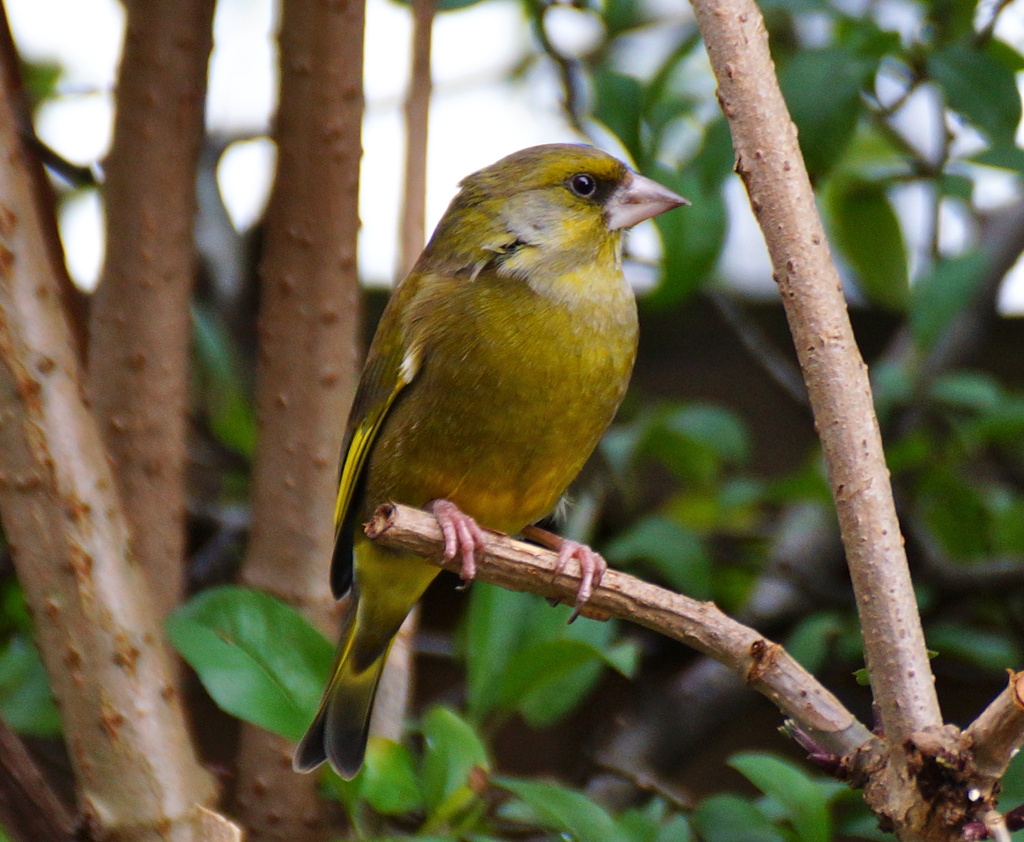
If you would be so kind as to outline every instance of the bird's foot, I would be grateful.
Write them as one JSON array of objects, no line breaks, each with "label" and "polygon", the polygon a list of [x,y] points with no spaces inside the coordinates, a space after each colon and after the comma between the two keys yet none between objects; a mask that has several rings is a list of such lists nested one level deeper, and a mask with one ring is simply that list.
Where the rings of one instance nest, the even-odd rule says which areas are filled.
[{"label": "bird's foot", "polygon": [[461,559],[461,577],[466,585],[476,577],[476,550],[482,547],[485,540],[485,533],[473,518],[463,512],[452,501],[437,499],[428,503],[425,508],[435,516],[442,531],[445,541],[443,556],[446,560],[452,560],[458,555]]},{"label": "bird's foot", "polygon": [[564,539],[558,551],[558,559],[555,571],[555,577],[563,572],[570,559],[576,559],[580,569],[580,582],[575,601],[575,609],[568,622],[573,622],[579,615],[583,607],[592,595],[594,587],[599,585],[608,566],[603,557],[588,546],[568,539]]},{"label": "bird's foot", "polygon": [[608,566],[603,557],[588,546],[559,536],[535,526],[529,526],[524,532],[524,536],[558,553],[556,565],[552,580],[565,571],[570,560],[575,559],[580,567],[580,583],[576,594],[575,609],[568,622],[573,622],[579,615],[583,607],[592,595],[595,587],[599,585]]}]

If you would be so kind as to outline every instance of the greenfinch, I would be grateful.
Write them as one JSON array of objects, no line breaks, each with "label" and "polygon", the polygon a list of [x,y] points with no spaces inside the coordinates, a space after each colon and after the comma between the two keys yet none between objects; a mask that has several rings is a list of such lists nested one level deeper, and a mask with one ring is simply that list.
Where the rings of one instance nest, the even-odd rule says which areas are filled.
[{"label": "greenfinch", "polygon": [[[310,771],[326,760],[345,778],[352,778],[362,766],[374,696],[394,635],[439,570],[419,557],[373,545],[360,528],[378,505],[392,500],[432,511],[444,532],[446,559],[460,558],[462,579],[472,580],[484,526],[513,535],[550,512],[596,446],[624,396],[635,357],[638,333],[635,300],[622,272],[622,231],[687,201],[606,153],[585,145],[553,144],[523,149],[466,178],[413,269],[391,296],[372,341],[350,415],[342,455],[335,513],[336,539],[330,575],[335,598],[347,597],[347,614],[331,677],[314,720],[293,756],[296,771]],[[580,543],[559,540],[559,566],[575,559],[582,573],[576,605],[584,603],[607,566],[601,557]]]}]

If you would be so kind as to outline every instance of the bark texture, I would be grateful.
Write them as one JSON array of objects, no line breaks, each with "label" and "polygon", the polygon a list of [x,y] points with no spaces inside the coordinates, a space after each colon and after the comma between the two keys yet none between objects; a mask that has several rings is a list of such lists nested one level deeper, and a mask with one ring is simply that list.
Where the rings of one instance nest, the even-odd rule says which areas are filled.
[{"label": "bark texture", "polygon": [[[720,661],[775,704],[817,744],[842,759],[867,750],[876,742],[869,731],[826,689],[777,644],[722,613],[713,603],[697,601],[614,570],[608,570],[581,614],[604,620],[613,615],[664,634]],[[579,584],[578,567],[574,564],[556,575],[557,553],[495,533],[478,553],[478,580],[574,604]],[[459,573],[462,559],[443,560],[444,538],[433,514],[398,504],[389,504],[379,507],[366,528],[368,536],[386,546],[411,551],[444,568]]]},{"label": "bark texture", "polygon": [[194,229],[196,169],[203,134],[207,65],[212,43],[213,0],[133,0],[127,3],[127,27],[117,92],[117,107],[112,148],[105,165],[107,248],[103,274],[91,305],[88,392],[109,453],[112,457],[130,526],[134,551],[154,587],[156,606],[162,617],[180,601],[183,584],[185,444],[190,333],[189,301],[195,269]]},{"label": "bark texture", "polygon": [[[358,178],[361,153],[363,0],[289,0],[284,4],[280,33],[281,93],[277,120],[278,170],[266,218],[266,248],[261,271],[260,343],[257,391],[259,442],[253,482],[253,527],[242,576],[244,584],[269,592],[305,613],[322,631],[333,633],[335,609],[328,582],[338,455],[356,377],[358,306],[359,295],[356,257]],[[316,796],[316,778],[291,772],[291,745],[268,733],[248,726],[243,731],[239,762],[238,802],[251,839],[317,840],[326,834]]]},{"label": "bark texture", "polygon": [[429,112],[432,89],[431,62],[432,32],[436,0],[412,0],[413,34],[409,86],[405,104],[406,148],[403,207],[401,223],[398,277],[403,277],[410,271],[425,244],[425,213],[429,124]]},{"label": "bark texture", "polygon": [[77,781],[80,808],[95,838],[102,840],[194,840],[224,837],[219,830],[233,834],[231,827],[203,808],[214,800],[215,786],[193,751],[147,584],[131,553],[128,527],[98,429],[84,402],[80,366],[61,298],[61,273],[52,244],[53,220],[46,217],[34,187],[39,182],[17,131],[14,64],[4,60],[0,108],[0,486],[0,516],[36,625],[40,647],[61,712],[67,745]]},{"label": "bark texture", "polygon": [[838,273],[833,263],[797,140],[797,133],[779,89],[762,16],[753,0],[692,0],[718,85],[718,96],[732,134],[737,170],[746,185],[751,204],[765,237],[807,387],[825,459],[859,611],[871,683],[885,733],[897,745],[918,732],[941,726],[941,718],[890,483],[866,368],[854,338]]}]

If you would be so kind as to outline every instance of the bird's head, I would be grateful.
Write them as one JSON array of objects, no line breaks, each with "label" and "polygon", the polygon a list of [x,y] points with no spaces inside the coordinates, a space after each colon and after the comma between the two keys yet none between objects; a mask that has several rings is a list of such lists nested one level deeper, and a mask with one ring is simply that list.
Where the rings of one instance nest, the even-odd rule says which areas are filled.
[{"label": "bird's head", "polygon": [[632,171],[618,159],[594,147],[572,144],[549,144],[522,149],[465,178],[423,256],[450,257],[462,264],[460,268],[449,264],[448,270],[480,265],[481,260],[497,261],[499,273],[526,276],[539,272],[563,273],[587,262],[618,254],[622,231],[663,212],[689,202],[659,184]]}]

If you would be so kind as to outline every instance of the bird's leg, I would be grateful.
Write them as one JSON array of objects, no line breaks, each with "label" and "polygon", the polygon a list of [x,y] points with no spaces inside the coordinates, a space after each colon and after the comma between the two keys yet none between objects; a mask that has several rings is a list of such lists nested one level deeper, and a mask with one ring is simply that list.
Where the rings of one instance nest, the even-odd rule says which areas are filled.
[{"label": "bird's leg", "polygon": [[588,546],[562,537],[536,526],[530,525],[523,530],[524,537],[558,553],[558,557],[553,579],[564,571],[570,559],[576,559],[580,569],[580,584],[576,595],[575,610],[569,621],[575,620],[582,608],[592,595],[594,587],[599,585],[608,566],[603,557]]},{"label": "bird's leg", "polygon": [[445,541],[443,556],[446,560],[454,559],[457,555],[461,557],[461,577],[464,583],[472,581],[476,574],[476,566],[475,551],[485,543],[485,533],[473,518],[463,512],[452,501],[437,499],[429,502],[424,508],[435,516],[442,531]]}]

